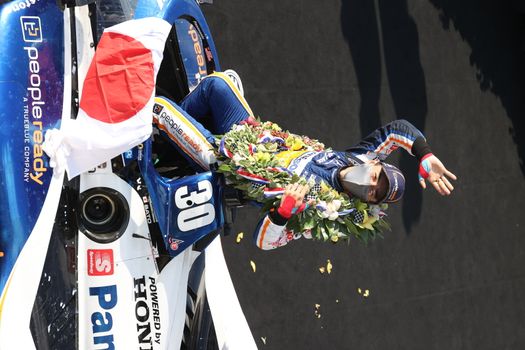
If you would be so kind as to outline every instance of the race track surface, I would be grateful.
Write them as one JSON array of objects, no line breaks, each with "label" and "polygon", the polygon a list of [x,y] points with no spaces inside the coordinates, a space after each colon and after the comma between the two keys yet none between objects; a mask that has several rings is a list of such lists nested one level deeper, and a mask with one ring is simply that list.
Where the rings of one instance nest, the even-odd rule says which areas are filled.
[{"label": "race track surface", "polygon": [[[215,0],[214,6],[204,7],[224,69],[233,68],[241,75],[248,102],[262,119],[275,121],[291,131],[320,139],[335,149],[345,149],[378,126],[396,118],[407,118],[424,132],[435,154],[459,177],[453,196],[442,198],[431,189],[420,190],[416,176],[417,162],[407,155],[393,157],[406,174],[408,187],[403,203],[390,207],[389,216],[393,231],[366,247],[354,241],[351,246],[299,240],[273,252],[258,251],[250,237],[257,220],[257,211],[251,207],[239,210],[233,234],[223,239],[225,253],[242,306],[260,349],[375,349],[380,350],[525,349],[525,222],[524,79],[525,15],[509,2],[425,0],[339,0],[335,1]],[[333,266],[332,274],[318,272],[329,258]],[[237,245],[234,234],[243,231],[246,237]],[[256,272],[251,271],[250,260],[256,264]]]}]

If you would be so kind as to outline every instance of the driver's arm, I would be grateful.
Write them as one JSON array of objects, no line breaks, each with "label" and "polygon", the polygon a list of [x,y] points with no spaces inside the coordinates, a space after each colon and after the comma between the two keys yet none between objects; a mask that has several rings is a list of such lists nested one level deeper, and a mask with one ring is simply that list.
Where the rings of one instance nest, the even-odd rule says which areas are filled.
[{"label": "driver's arm", "polygon": [[454,188],[449,179],[456,180],[456,176],[446,168],[443,164],[432,152],[422,133],[408,121],[400,119],[391,122],[377,129],[365,138],[355,146],[346,151],[358,155],[366,155],[371,158],[377,157],[381,160],[387,159],[391,152],[400,147],[404,149],[410,154],[416,157],[420,165],[419,170],[419,181],[422,188],[426,188],[426,180],[432,184],[436,191],[442,195],[450,195]]},{"label": "driver's arm", "polygon": [[286,186],[280,205],[276,210],[271,210],[259,223],[254,234],[255,243],[261,250],[271,250],[286,245],[289,241],[293,239],[292,233],[287,231],[286,226],[289,219],[295,214],[299,213],[306,208],[307,204],[302,201],[309,190],[309,185],[301,185],[297,183],[293,183]]},{"label": "driver's arm", "polygon": [[391,122],[375,130],[356,145],[345,151],[355,154],[371,154],[376,155],[382,160],[386,159],[390,153],[400,147],[404,149],[410,154],[416,157],[420,162],[423,157],[432,152],[422,132],[409,122],[400,118]]}]

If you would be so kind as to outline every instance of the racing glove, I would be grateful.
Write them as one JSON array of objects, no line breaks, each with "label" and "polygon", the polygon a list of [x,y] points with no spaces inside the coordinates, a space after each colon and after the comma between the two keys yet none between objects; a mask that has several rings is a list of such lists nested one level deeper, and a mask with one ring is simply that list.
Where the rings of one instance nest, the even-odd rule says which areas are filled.
[{"label": "racing glove", "polygon": [[427,179],[431,170],[431,165],[428,159],[434,154],[430,153],[429,153],[424,156],[421,159],[419,167],[418,179],[420,180]]},{"label": "racing glove", "polygon": [[297,214],[301,212],[305,209],[306,209],[306,205],[307,204],[303,203],[298,207],[296,207],[296,200],[294,197],[290,196],[285,196],[281,204],[277,210],[280,216],[281,216],[286,219],[290,219],[292,215]]}]

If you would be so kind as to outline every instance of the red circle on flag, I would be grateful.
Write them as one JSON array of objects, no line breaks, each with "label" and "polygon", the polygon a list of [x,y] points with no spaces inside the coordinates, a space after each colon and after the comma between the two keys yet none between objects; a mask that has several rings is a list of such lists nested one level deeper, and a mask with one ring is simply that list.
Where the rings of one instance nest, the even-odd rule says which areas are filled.
[{"label": "red circle on flag", "polygon": [[79,107],[91,117],[106,123],[117,123],[129,119],[143,109],[152,96],[154,88],[154,68],[152,52],[136,39],[119,33],[105,32],[102,36],[88,71],[84,83]]}]

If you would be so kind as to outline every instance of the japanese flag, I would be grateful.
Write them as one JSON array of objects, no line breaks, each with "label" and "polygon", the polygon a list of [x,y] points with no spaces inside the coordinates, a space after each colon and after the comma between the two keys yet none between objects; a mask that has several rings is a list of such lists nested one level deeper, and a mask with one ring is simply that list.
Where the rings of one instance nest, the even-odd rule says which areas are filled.
[{"label": "japanese flag", "polygon": [[152,114],[156,76],[159,70],[166,40],[172,26],[161,18],[144,18],[121,23],[105,30],[100,40],[84,81],[80,101],[80,109],[76,120],[63,120],[60,130],[53,129],[46,132],[44,149],[50,157],[50,165],[55,168],[56,174],[66,170],[69,178],[91,169],[141,143],[150,136],[152,129]]}]

